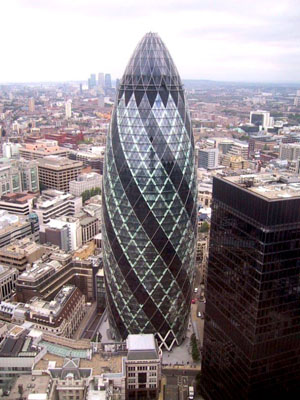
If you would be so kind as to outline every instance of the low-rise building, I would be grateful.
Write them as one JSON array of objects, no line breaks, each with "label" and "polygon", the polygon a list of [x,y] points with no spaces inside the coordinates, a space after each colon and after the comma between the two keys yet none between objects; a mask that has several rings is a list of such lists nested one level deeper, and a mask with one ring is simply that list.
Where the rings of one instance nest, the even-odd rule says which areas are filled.
[{"label": "low-rise building", "polygon": [[81,227],[82,231],[82,244],[84,244],[92,240],[99,232],[99,221],[96,217],[92,217],[88,216],[81,219],[80,222]]},{"label": "low-rise building", "polygon": [[56,399],[61,400],[82,400],[86,399],[86,394],[90,383],[93,378],[92,369],[90,368],[79,368],[80,359],[72,359],[66,358],[62,367],[60,368],[50,368],[49,372],[55,386],[55,391]]},{"label": "low-rise building", "polygon": [[102,184],[102,178],[100,174],[93,172],[89,173],[86,173],[78,175],[77,179],[75,180],[70,181],[69,185],[69,189],[70,193],[76,196],[80,196],[81,194],[87,190],[89,190],[97,188],[101,188]]},{"label": "low-rise building", "polygon": [[33,220],[26,216],[20,215],[10,214],[5,210],[0,210],[0,248],[8,244],[17,239],[19,239],[29,236],[33,241],[37,240],[39,227],[37,221]]},{"label": "low-rise building", "polygon": [[126,399],[134,400],[138,400],[143,398],[148,399],[158,399],[161,381],[161,365],[162,353],[158,346],[153,334],[138,334],[136,335],[128,335],[127,344],[128,354],[125,362],[126,370]]},{"label": "low-rise building", "polygon": [[35,328],[58,336],[71,337],[78,327],[85,313],[85,297],[78,288],[72,285],[65,285],[58,293],[52,301],[46,301],[40,298],[33,298],[29,304],[29,308],[26,317],[27,321],[33,323]]},{"label": "low-rise building", "polygon": [[71,216],[63,216],[56,219],[52,219],[46,224],[40,226],[40,243],[50,243],[57,246],[61,249],[67,251],[72,251],[76,250],[82,246],[82,230],[79,219]]},{"label": "low-rise building", "polygon": [[64,215],[67,216],[71,216],[80,212],[82,205],[82,197],[76,197],[68,193],[64,193],[60,191],[54,190],[44,190],[39,198],[35,203],[33,210],[33,212],[37,214],[40,225],[48,223],[50,219]]},{"label": "low-rise building", "polygon": [[70,150],[58,146],[58,142],[54,140],[39,139],[32,143],[24,143],[19,149],[19,153],[22,158],[29,160],[34,160],[42,158],[50,155],[54,155],[62,157],[67,157]]},{"label": "low-rise building", "polygon": [[92,301],[95,299],[94,280],[94,276],[98,270],[98,266],[94,265],[92,261],[88,259],[84,260],[73,260],[71,255],[55,248],[47,257],[36,262],[32,267],[28,269],[18,276],[16,284],[16,291],[18,301],[25,303],[34,297],[38,295],[47,300],[52,299],[55,294],[66,284],[72,284],[77,286],[86,297],[87,301]]},{"label": "low-rise building", "polygon": [[53,387],[53,382],[52,378],[48,375],[36,376],[30,374],[19,376],[14,382],[9,394],[6,400],[20,400],[20,395],[23,400],[54,400]]},{"label": "low-rise building", "polygon": [[39,181],[42,190],[47,188],[49,189],[53,189],[65,192],[69,192],[69,185],[70,181],[76,180],[82,169],[83,164],[81,161],[77,161],[71,160],[65,157],[52,156],[48,156],[38,160]]},{"label": "low-rise building", "polygon": [[0,345],[0,388],[7,389],[19,376],[31,374],[32,369],[37,362],[44,357],[47,351],[46,349],[35,344],[34,343],[33,339],[27,336],[27,331],[20,327],[16,326],[13,327],[8,336],[4,339]]},{"label": "low-rise building", "polygon": [[37,195],[32,194],[23,192],[19,192],[17,193],[10,193],[2,196],[0,202],[0,209],[8,211],[9,213],[16,214],[29,215],[32,211],[34,200],[37,196]]},{"label": "low-rise building", "polygon": [[27,267],[31,265],[37,260],[45,254],[46,248],[34,242],[27,237],[22,239],[8,244],[0,249],[0,263],[11,267],[15,267],[20,272],[24,271]]},{"label": "low-rise building", "polygon": [[15,292],[15,284],[18,274],[18,270],[14,268],[10,268],[0,265],[0,301],[6,300],[10,298]]}]

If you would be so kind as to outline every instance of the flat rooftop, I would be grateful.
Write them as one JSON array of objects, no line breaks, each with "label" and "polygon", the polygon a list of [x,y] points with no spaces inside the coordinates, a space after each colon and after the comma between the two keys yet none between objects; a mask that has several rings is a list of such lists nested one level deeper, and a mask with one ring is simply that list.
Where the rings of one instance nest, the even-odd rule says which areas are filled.
[{"label": "flat rooftop", "polygon": [[65,169],[79,167],[80,169],[83,165],[82,161],[77,161],[69,159],[65,157],[61,157],[53,155],[50,155],[38,160],[38,163],[39,167],[48,168],[52,170],[61,170]]},{"label": "flat rooftop", "polygon": [[[44,393],[45,394],[47,393],[48,385],[50,381],[50,376],[46,375],[42,376],[37,376],[33,377],[30,373],[30,375],[22,375],[18,377],[13,386],[9,395],[8,400],[18,399],[20,398],[19,387],[21,384],[23,388],[22,398],[26,398],[32,393],[40,394]],[[36,397],[40,399],[42,397]]]},{"label": "flat rooftop", "polygon": [[[120,373],[122,370],[122,356],[119,355],[110,357],[108,356],[103,356],[97,352],[95,355],[94,353],[91,360],[80,358],[79,368],[93,368],[93,375],[99,375],[103,373]],[[55,362],[55,367],[59,368],[63,366],[65,357],[69,357],[70,349],[65,348],[65,353],[60,355],[48,353],[35,365],[33,369],[37,371],[40,370],[47,370],[50,362]]]},{"label": "flat rooftop", "polygon": [[233,176],[222,177],[223,180],[248,191],[254,194],[264,198],[268,200],[274,200],[296,198],[300,197],[300,175],[284,174],[270,174],[256,174]]}]

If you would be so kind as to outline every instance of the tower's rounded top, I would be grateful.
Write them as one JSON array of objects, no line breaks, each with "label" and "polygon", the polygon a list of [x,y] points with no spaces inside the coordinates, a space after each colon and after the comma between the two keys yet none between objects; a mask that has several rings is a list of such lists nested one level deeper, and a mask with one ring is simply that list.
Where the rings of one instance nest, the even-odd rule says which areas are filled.
[{"label": "tower's rounded top", "polygon": [[155,86],[157,88],[164,86],[169,89],[174,89],[182,87],[181,81],[178,72],[167,48],[157,33],[151,32],[147,32],[138,44],[127,66],[121,82],[122,89],[132,89],[134,90],[143,89]]}]

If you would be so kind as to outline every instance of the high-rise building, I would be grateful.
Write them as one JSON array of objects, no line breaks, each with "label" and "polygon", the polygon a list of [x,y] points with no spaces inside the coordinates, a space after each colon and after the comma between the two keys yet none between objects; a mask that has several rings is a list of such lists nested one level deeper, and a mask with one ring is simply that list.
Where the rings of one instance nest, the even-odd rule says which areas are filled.
[{"label": "high-rise building", "polygon": [[30,98],[28,102],[28,111],[30,112],[34,112],[35,110],[35,102],[34,98]]},{"label": "high-rise building", "polygon": [[105,85],[105,82],[104,73],[98,73],[98,84],[99,88],[102,88],[103,89]]},{"label": "high-rise building", "polygon": [[88,89],[92,89],[96,87],[97,82],[96,81],[96,74],[91,74],[89,79],[88,80]]},{"label": "high-rise building", "polygon": [[105,88],[110,89],[112,86],[111,78],[111,74],[107,74],[109,73],[105,74]]},{"label": "high-rise building", "polygon": [[66,101],[65,106],[65,116],[68,120],[69,119],[72,117],[72,99],[71,101],[70,99]]},{"label": "high-rise building", "polygon": [[205,399],[226,400],[283,399],[281,398],[295,399],[300,397],[300,320],[299,316],[300,304],[300,213],[300,185],[298,176],[266,174],[224,177],[215,177],[213,184],[213,198],[206,294],[207,298],[203,348],[202,377]]},{"label": "high-rise building", "polygon": [[194,146],[189,113],[181,80],[170,54],[159,36],[153,33],[147,33],[143,38],[132,55],[121,82],[113,112],[107,143],[103,183],[103,235],[105,276],[107,292],[107,305],[110,325],[116,336],[125,339],[129,334],[144,333],[154,333],[161,346],[171,349],[174,344],[180,344],[185,337],[191,300],[191,290],[194,276],[197,202]]}]

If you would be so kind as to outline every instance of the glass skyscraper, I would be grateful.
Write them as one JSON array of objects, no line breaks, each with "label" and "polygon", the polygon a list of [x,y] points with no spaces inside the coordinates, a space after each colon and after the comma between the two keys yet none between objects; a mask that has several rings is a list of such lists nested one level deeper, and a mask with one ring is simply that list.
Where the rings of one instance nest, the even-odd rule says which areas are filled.
[{"label": "glass skyscraper", "polygon": [[207,274],[207,296],[204,332],[202,370],[202,381],[205,399],[218,400],[226,400],[295,399],[300,398],[300,209],[300,188],[299,177],[281,176],[274,174],[251,175],[214,178],[209,258]]},{"label": "glass skyscraper", "polygon": [[165,45],[157,34],[148,33],[141,40],[131,58],[119,86],[107,141],[103,182],[103,228],[104,262],[108,313],[110,324],[117,338],[125,339],[129,333],[154,333],[161,344],[170,350],[175,343],[180,344],[185,336],[190,308],[195,256],[197,202],[194,145],[189,113],[182,84],[174,63]]}]

